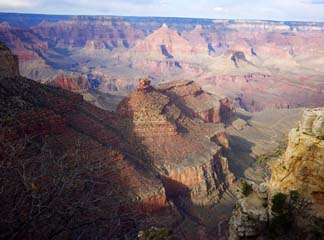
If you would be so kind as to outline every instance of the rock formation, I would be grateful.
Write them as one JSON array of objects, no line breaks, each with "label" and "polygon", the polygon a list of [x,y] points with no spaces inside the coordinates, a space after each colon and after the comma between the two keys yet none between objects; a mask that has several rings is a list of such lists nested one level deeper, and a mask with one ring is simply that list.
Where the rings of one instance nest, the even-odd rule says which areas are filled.
[{"label": "rock formation", "polygon": [[[233,104],[225,97],[219,97],[205,92],[198,84],[193,81],[187,80],[182,80],[178,81],[175,81],[168,83],[158,85],[158,89],[171,98],[174,103],[185,113],[190,117],[196,117],[201,119],[205,122],[221,123],[225,123],[230,120],[233,115],[235,111]],[[203,102],[205,104],[200,104]]]},{"label": "rock formation", "polygon": [[247,239],[257,239],[257,237],[263,236],[266,232],[267,225],[269,221],[268,210],[266,207],[268,194],[267,189],[262,189],[262,184],[259,188],[254,184],[254,191],[247,197],[240,195],[238,200],[236,206],[229,223],[230,240]]},{"label": "rock formation", "polygon": [[138,52],[142,52],[150,54],[150,55],[163,56],[166,58],[173,58],[174,55],[179,55],[185,53],[192,53],[193,48],[187,40],[181,37],[177,31],[169,28],[165,23],[161,27],[148,36],[143,40],[136,43],[134,50]]},{"label": "rock formation", "polygon": [[0,24],[0,41],[3,42],[13,50],[19,61],[19,65],[20,73],[24,76],[28,77],[32,77],[37,80],[41,80],[43,77],[43,82],[52,73],[50,68],[47,64],[41,53],[48,48],[48,42],[42,40],[33,32],[28,29],[21,29],[16,27],[12,27],[7,24]]},{"label": "rock formation", "polygon": [[10,51],[4,44],[0,44],[0,63],[1,61],[0,70],[0,77],[10,77],[10,76],[14,77],[19,76],[18,58],[14,55],[12,55]]},{"label": "rock formation", "polygon": [[292,129],[289,135],[288,147],[284,155],[281,160],[275,163],[272,169],[272,174],[270,184],[272,191],[282,192],[286,193],[293,190],[297,191],[304,196],[310,199],[312,203],[312,207],[315,215],[324,217],[324,191],[323,187],[324,183],[324,169],[323,165],[324,155],[323,127],[324,108],[319,109],[311,109],[305,110],[299,128]]},{"label": "rock formation", "polygon": [[323,108],[318,109],[308,109],[304,111],[299,127],[291,130],[288,139],[288,146],[285,153],[271,165],[271,178],[269,182],[263,183],[259,186],[254,183],[250,183],[252,192],[246,196],[240,196],[230,222],[230,239],[262,238],[299,239],[322,239],[324,235],[323,229],[324,223],[324,188],[323,190],[324,178],[323,158],[324,150],[324,141],[321,134],[323,130],[322,120],[324,115]]},{"label": "rock formation", "polygon": [[[64,160],[64,164],[72,164],[75,159],[80,157],[81,166],[87,167],[87,172],[80,172],[82,181],[81,194],[84,198],[74,201],[79,195],[73,195],[75,188],[69,185],[73,190],[69,191],[69,200],[63,200],[67,207],[84,200],[89,188],[95,190],[94,198],[107,191],[115,200],[113,209],[123,220],[118,226],[117,233],[140,227],[137,222],[145,222],[148,215],[151,222],[155,219],[164,226],[174,226],[182,219],[178,212],[178,199],[185,199],[186,203],[194,205],[206,205],[215,204],[232,183],[234,177],[229,168],[227,160],[222,154],[224,148],[229,147],[222,123],[216,124],[205,123],[199,117],[182,112],[192,106],[188,103],[176,103],[166,94],[168,90],[155,89],[147,79],[141,79],[138,88],[119,105],[118,113],[101,110],[84,101],[81,95],[56,87],[41,84],[17,75],[8,75],[9,71],[19,64],[14,60],[0,76],[0,151],[6,162],[16,164],[12,157],[17,148],[8,148],[26,140],[28,149],[19,154],[19,160],[26,161],[30,159],[41,159],[44,165],[52,157]],[[209,102],[213,99],[193,82],[189,82],[186,87],[182,86],[174,97],[179,100],[186,92],[202,94]],[[51,176],[46,175],[30,183],[33,192],[47,187],[48,182],[52,182]],[[98,200],[100,204],[94,208],[87,208],[81,217],[72,219],[76,222],[86,220],[89,216],[94,217],[88,211],[102,207],[104,202]],[[0,209],[3,212],[11,209],[10,205],[13,198],[10,194],[6,194],[6,200]],[[46,156],[41,155],[43,150],[35,150],[42,143],[46,143]],[[9,59],[18,60],[4,47],[0,50],[5,52]],[[18,236],[35,233],[26,229]],[[28,221],[23,211],[19,221]],[[75,165],[68,165],[67,170],[74,169]],[[35,169],[35,174],[47,168]],[[6,223],[5,229],[15,229]],[[77,208],[73,210],[77,214],[81,211]],[[62,232],[74,232],[72,228]],[[126,202],[118,202],[121,197]],[[117,185],[118,189],[110,189]],[[42,223],[47,223],[47,217]],[[109,212],[111,208],[104,208]],[[190,97],[188,99],[194,98],[195,94]],[[135,224],[132,219],[137,219]],[[0,56],[6,55],[0,52]],[[83,183],[83,177],[87,178]],[[55,214],[56,208],[52,208]]]},{"label": "rock formation", "polygon": [[148,79],[140,79],[139,82],[139,84],[136,90],[138,92],[148,92],[154,89],[153,88],[151,85],[151,81]]},{"label": "rock formation", "polygon": [[305,134],[312,135],[319,138],[323,138],[324,136],[324,128],[323,121],[324,111],[323,107],[318,109],[308,109],[304,111],[301,123],[300,124],[300,131]]},{"label": "rock formation", "polygon": [[[0,14],[0,18],[8,22],[0,24],[0,40],[6,43],[18,57],[20,62],[20,74],[44,82],[49,82],[61,71],[87,75],[91,87],[103,93],[128,93],[136,89],[136,79],[150,74],[153,84],[161,82],[182,79],[195,79],[209,92],[228,97],[232,101],[236,101],[238,106],[252,112],[275,108],[320,107],[324,99],[323,70],[324,42],[323,23],[308,23],[257,21],[238,21],[199,19],[145,18],[99,16],[65,16],[49,22],[50,16],[38,16],[36,22],[31,16],[23,15],[22,19],[26,19],[26,24],[4,14]],[[213,113],[204,113],[211,116]],[[21,26],[16,26],[19,21]]]},{"label": "rock formation", "polygon": [[105,49],[122,48],[127,48],[134,43],[135,39],[143,36],[143,32],[141,30],[133,29],[127,21],[120,17],[107,17],[76,16],[70,19],[57,22],[51,22],[45,21],[36,26],[33,27],[33,31],[47,38],[51,39],[57,47],[84,47],[92,49],[94,48],[98,49],[107,48]]},{"label": "rock formation", "polygon": [[[203,92],[200,87],[191,81],[187,82],[176,82],[173,87],[170,83],[168,86],[162,85],[156,89],[149,85],[149,80],[140,80],[137,91],[133,93],[122,101],[118,107],[118,112],[122,115],[128,118],[132,125],[130,129],[125,129],[131,138],[138,138],[146,148],[146,150],[151,157],[152,164],[163,178],[163,182],[168,197],[189,197],[194,203],[203,205],[218,201],[222,192],[233,182],[233,175],[228,168],[227,159],[222,156],[222,147],[216,144],[218,137],[211,141],[214,136],[219,136],[219,142],[225,143],[220,133],[224,131],[221,125],[208,125],[203,123],[196,117],[192,113],[188,115],[186,110],[191,108],[190,98],[193,102],[199,101],[195,99],[197,91],[205,97],[199,100],[207,99],[209,95]],[[186,95],[188,102],[184,101],[179,101]]]},{"label": "rock formation", "polygon": [[49,84],[68,90],[73,91],[85,91],[89,89],[90,88],[90,84],[87,77],[82,75],[74,74],[65,74],[61,72],[60,74],[59,72]]}]

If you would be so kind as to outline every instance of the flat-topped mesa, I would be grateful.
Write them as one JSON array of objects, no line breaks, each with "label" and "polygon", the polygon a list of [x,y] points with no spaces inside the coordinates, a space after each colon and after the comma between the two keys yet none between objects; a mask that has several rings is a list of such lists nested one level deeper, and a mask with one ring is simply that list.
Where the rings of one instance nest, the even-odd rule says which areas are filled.
[{"label": "flat-topped mesa", "polygon": [[139,79],[139,83],[136,89],[137,92],[150,92],[148,91],[153,90],[153,87],[151,85],[151,81],[147,78],[141,78],[143,79]]},{"label": "flat-topped mesa", "polygon": [[19,76],[19,71],[18,60],[17,56],[13,55],[9,49],[5,45],[0,42],[0,77],[14,77]]},{"label": "flat-topped mesa", "polygon": [[178,80],[180,81],[175,81],[158,85],[158,89],[162,91],[165,95],[169,96],[176,105],[185,113],[190,117],[198,118],[203,120],[204,122],[215,123],[226,123],[234,115],[235,109],[233,105],[228,98],[216,96],[204,91],[200,85],[195,82],[191,80]]}]

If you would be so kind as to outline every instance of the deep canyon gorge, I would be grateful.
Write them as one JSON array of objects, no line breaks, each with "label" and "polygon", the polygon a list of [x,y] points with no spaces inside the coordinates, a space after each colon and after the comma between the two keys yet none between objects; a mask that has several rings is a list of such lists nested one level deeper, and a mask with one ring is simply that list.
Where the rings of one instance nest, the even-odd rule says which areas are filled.
[{"label": "deep canyon gorge", "polygon": [[323,239],[324,180],[323,176],[324,96],[324,23],[245,20],[223,20],[183,18],[43,15],[0,13],[0,110],[1,196],[0,239],[147,239],[145,233],[166,234],[166,239]]}]

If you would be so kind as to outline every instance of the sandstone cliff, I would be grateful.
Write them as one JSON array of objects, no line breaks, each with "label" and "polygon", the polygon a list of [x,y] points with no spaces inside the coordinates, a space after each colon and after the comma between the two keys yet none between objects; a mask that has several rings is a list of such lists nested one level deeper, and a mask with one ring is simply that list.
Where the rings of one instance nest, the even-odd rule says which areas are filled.
[{"label": "sandstone cliff", "polygon": [[273,192],[277,191],[286,193],[290,191],[295,190],[311,200],[314,214],[318,216],[324,217],[324,142],[323,138],[324,124],[323,118],[324,114],[324,108],[320,109],[305,110],[299,128],[292,129],[289,135],[288,147],[283,157],[273,165],[270,186]]},{"label": "sandstone cliff", "polygon": [[324,124],[323,117],[324,113],[323,108],[319,109],[309,109],[305,110],[301,121],[298,128],[292,129],[289,134],[288,141],[288,146],[285,153],[271,165],[271,178],[269,182],[263,183],[259,186],[252,182],[248,183],[251,187],[245,186],[246,196],[239,195],[239,199],[230,221],[230,239],[234,240],[239,239],[253,238],[266,239],[270,238],[283,239],[323,239],[324,235],[323,229],[324,223],[324,203],[323,199],[324,191],[323,187],[324,183],[323,159],[324,149],[323,130]]}]

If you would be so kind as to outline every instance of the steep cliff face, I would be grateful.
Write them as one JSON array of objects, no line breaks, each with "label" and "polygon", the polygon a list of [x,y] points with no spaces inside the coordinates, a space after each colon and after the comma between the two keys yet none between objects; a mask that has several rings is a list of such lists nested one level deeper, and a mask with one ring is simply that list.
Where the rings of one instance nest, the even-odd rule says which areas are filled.
[{"label": "steep cliff face", "polygon": [[58,73],[51,81],[49,84],[52,85],[68,90],[73,91],[85,91],[89,89],[90,88],[90,84],[87,77],[83,75],[75,74],[70,74]]},{"label": "steep cliff face", "polygon": [[8,77],[12,76],[14,77],[19,76],[18,58],[14,55],[12,55],[10,51],[4,44],[0,43],[0,63],[1,61],[0,68],[0,77]]},{"label": "steep cliff face", "polygon": [[115,48],[128,48],[133,45],[136,38],[141,38],[144,32],[138,29],[133,29],[129,23],[120,17],[114,17],[104,16],[100,17],[82,16],[76,16],[69,20],[59,21],[55,23],[45,21],[36,26],[33,27],[33,31],[51,40],[52,43],[59,47],[82,47],[113,50]]},{"label": "steep cliff face", "polygon": [[42,40],[32,31],[28,29],[21,29],[16,27],[12,27],[7,24],[0,24],[0,41],[5,43],[9,47],[13,50],[19,61],[19,67],[21,75],[26,77],[30,77],[36,80],[40,80],[43,78],[47,78],[52,73],[50,68],[42,57],[41,52],[48,49],[48,42]]},{"label": "steep cliff face", "polygon": [[324,142],[323,138],[324,124],[323,118],[324,114],[324,108],[320,109],[314,109],[305,111],[299,128],[293,129],[289,134],[289,138],[288,147],[283,157],[275,163],[272,169],[272,174],[270,184],[271,190],[286,193],[290,191],[295,190],[311,200],[314,213],[319,216],[324,217],[324,166]]},{"label": "steep cliff face", "polygon": [[324,123],[323,119],[324,113],[324,108],[318,109],[309,109],[305,110],[298,128],[292,129],[289,134],[288,141],[288,147],[282,157],[271,164],[271,178],[269,182],[263,183],[259,186],[254,183],[247,183],[252,186],[250,191],[244,196],[240,196],[230,222],[230,239],[245,239],[249,237],[265,239],[269,237],[281,239],[322,239],[324,235],[323,229],[324,223],[324,188],[323,190],[324,178],[323,162],[324,146],[323,133]]},{"label": "steep cliff face", "polygon": [[[129,119],[131,129],[124,129],[129,133],[135,134],[131,138],[137,138],[142,142],[151,158],[152,164],[163,177],[163,181],[168,196],[172,197],[177,196],[189,196],[194,203],[201,204],[207,204],[218,201],[222,192],[233,182],[233,175],[228,168],[227,159],[221,155],[222,147],[216,144],[216,137],[220,142],[224,142],[222,133],[224,131],[221,125],[209,125],[203,123],[192,115],[188,116],[185,111],[190,105],[176,100],[181,98],[181,94],[174,93],[173,97],[169,97],[166,90],[156,89],[149,85],[149,80],[141,80],[138,90],[122,101],[118,108],[118,112]],[[191,86],[192,82],[186,87],[182,87],[182,96],[185,96],[185,90],[190,94],[195,86]],[[215,139],[211,140],[216,135]]]}]

